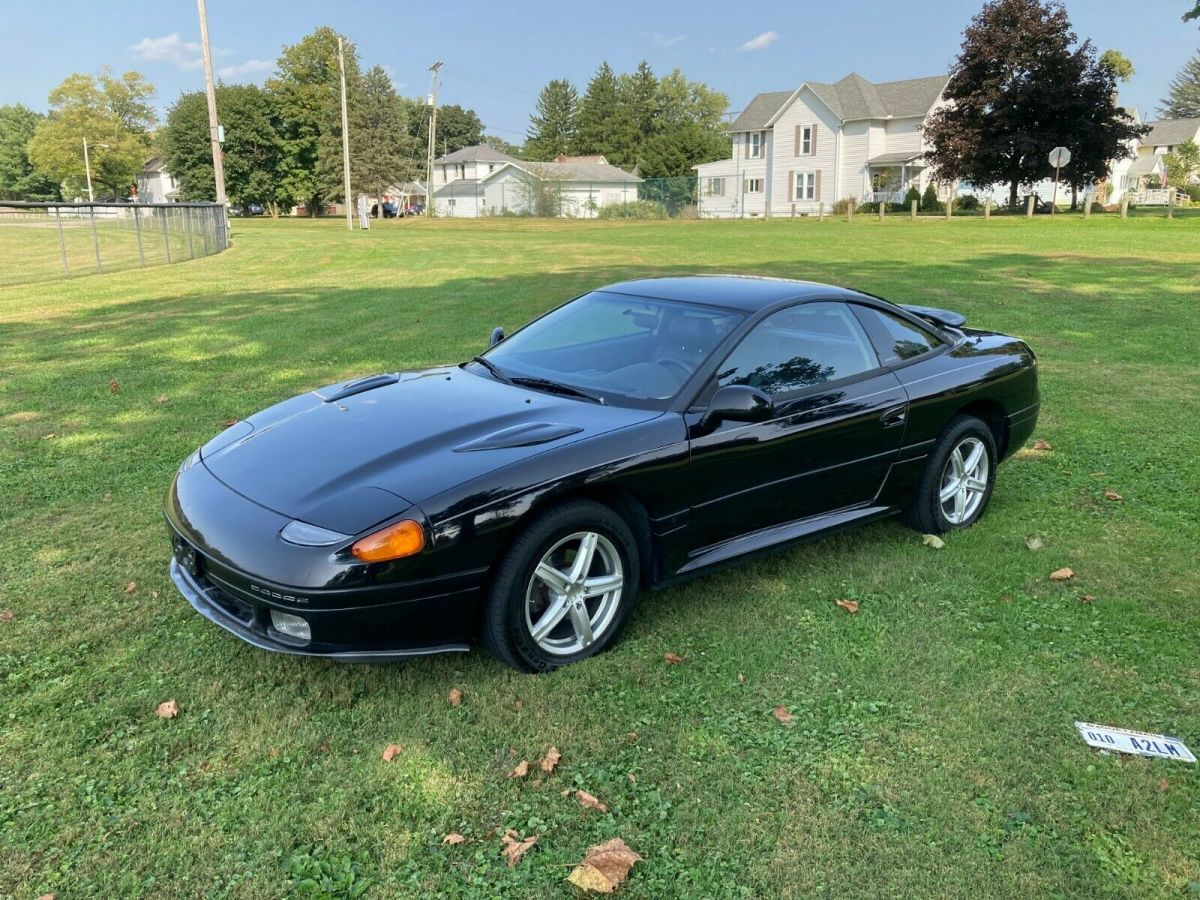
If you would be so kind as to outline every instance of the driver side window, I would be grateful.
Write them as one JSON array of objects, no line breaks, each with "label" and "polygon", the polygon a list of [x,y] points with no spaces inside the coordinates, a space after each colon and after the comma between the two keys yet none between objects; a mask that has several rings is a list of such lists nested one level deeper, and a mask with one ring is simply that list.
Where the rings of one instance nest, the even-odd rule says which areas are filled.
[{"label": "driver side window", "polygon": [[813,386],[853,376],[879,367],[879,360],[864,330],[847,306],[838,302],[815,302],[800,304],[771,314],[748,333],[719,368],[716,378],[719,386],[734,384],[755,387],[772,396],[786,396]]}]

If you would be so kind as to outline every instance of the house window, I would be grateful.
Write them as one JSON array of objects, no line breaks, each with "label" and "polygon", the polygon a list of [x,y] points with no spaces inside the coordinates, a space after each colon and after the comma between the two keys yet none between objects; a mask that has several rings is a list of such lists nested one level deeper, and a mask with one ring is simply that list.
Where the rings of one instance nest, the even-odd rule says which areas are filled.
[{"label": "house window", "polygon": [[813,129],[811,125],[803,126],[801,130],[800,155],[812,155],[812,135]]},{"label": "house window", "polygon": [[723,196],[725,192],[724,177],[713,177],[708,180],[708,187],[707,194],[710,196]]},{"label": "house window", "polygon": [[754,132],[749,135],[750,143],[750,158],[760,158],[762,149],[761,144],[762,136],[760,132]]},{"label": "house window", "polygon": [[747,179],[746,188],[747,193],[762,193],[763,187],[763,179],[757,178]]},{"label": "house window", "polygon": [[816,177],[815,173],[796,173],[795,180],[795,199],[800,201],[816,199]]}]

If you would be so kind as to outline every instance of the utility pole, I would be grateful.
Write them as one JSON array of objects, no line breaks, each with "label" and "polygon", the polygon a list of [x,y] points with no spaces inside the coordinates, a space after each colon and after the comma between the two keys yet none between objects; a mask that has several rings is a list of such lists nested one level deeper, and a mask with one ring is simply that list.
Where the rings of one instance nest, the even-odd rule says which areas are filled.
[{"label": "utility pole", "polygon": [[340,77],[343,162],[344,192],[344,204],[348,231],[353,231],[353,225],[350,168],[347,101],[347,97],[342,37],[338,36],[338,54]]},{"label": "utility pole", "polygon": [[431,109],[431,113],[427,153],[427,183],[426,188],[427,194],[425,214],[428,218],[433,216],[433,163],[436,145],[437,102],[438,84],[438,75],[443,63],[439,61],[428,68],[432,73],[431,82],[431,92],[428,97],[428,104]]},{"label": "utility pole", "polygon": [[227,202],[221,145],[221,136],[215,97],[215,90],[205,0],[197,0],[198,4],[202,53],[205,75],[207,105],[215,182],[215,193],[216,201],[222,208],[220,242],[224,245],[227,241],[227,224],[225,208]]},{"label": "utility pole", "polygon": [[83,145],[86,177],[89,203],[94,202],[94,196],[91,176],[89,152],[87,138],[83,137]]}]

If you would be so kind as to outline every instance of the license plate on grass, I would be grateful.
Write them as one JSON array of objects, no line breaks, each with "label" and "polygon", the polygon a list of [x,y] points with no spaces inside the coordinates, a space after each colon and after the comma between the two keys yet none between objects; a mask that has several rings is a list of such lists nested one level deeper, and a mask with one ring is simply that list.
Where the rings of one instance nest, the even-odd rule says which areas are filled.
[{"label": "license plate on grass", "polygon": [[1081,722],[1075,722],[1076,727],[1087,744],[1099,749],[1196,763],[1196,758],[1179,738]]}]

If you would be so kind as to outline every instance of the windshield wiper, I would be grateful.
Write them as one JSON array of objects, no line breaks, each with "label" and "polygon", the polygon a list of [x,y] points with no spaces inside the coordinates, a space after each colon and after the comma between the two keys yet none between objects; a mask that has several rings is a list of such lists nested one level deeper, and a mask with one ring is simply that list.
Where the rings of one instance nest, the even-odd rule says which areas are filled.
[{"label": "windshield wiper", "polygon": [[511,378],[510,383],[544,390],[548,392],[574,396],[603,405],[605,401],[600,397],[573,386],[537,377],[518,376]]},{"label": "windshield wiper", "polygon": [[509,377],[502,372],[502,370],[489,360],[482,356],[474,356],[471,361],[482,365],[492,375],[498,380],[506,384],[511,384],[514,382]]}]

